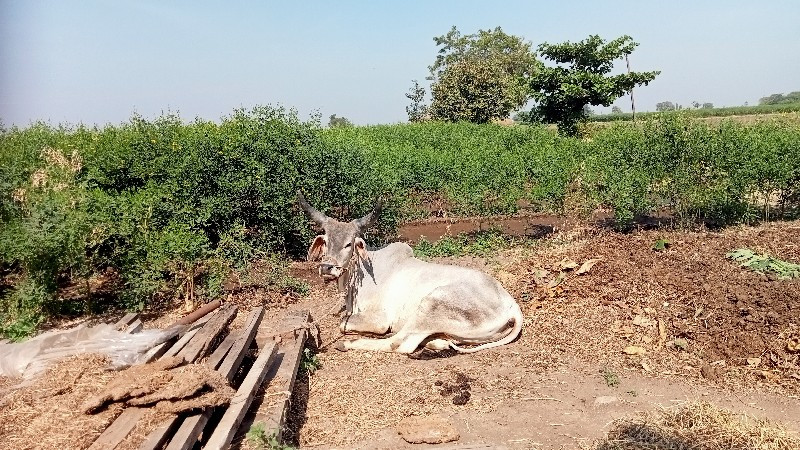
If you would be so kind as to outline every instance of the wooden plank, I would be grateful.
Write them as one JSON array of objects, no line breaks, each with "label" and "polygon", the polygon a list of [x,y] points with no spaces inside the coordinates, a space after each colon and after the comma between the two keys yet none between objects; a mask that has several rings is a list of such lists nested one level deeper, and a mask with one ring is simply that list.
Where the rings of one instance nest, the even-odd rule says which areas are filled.
[{"label": "wooden plank", "polygon": [[133,429],[146,410],[142,408],[126,408],[115,420],[92,444],[88,450],[111,449],[116,447]]},{"label": "wooden plank", "polygon": [[273,342],[264,347],[260,352],[258,357],[251,368],[242,384],[232,399],[228,408],[206,444],[204,449],[222,449],[228,447],[252,402],[254,395],[260,387],[275,357],[277,345]]},{"label": "wooden plank", "polygon": [[239,333],[229,333],[226,337],[217,347],[204,364],[215,369],[222,363],[223,359],[227,356],[235,342],[239,337]]},{"label": "wooden plank", "polygon": [[[133,414],[141,414],[145,410],[142,408],[127,408],[103,433],[107,432],[116,439],[114,442],[107,440],[102,448],[114,448],[121,443],[135,426],[140,416],[133,416]],[[197,327],[187,332],[171,347],[163,353],[160,359],[173,356],[182,356],[189,362],[193,362],[196,358],[189,358],[184,354],[181,353],[197,334],[198,335],[213,318],[213,316],[205,321],[201,327]],[[173,420],[166,421],[160,428],[151,433],[148,439],[153,435],[156,442],[151,448],[156,448],[160,447],[172,431],[181,422],[177,417]],[[208,337],[208,332],[200,337],[204,338]],[[126,412],[129,417],[125,417]],[[150,440],[144,442],[147,444]],[[228,320],[225,325],[231,320]],[[159,436],[161,440],[158,441]]]},{"label": "wooden plank", "polygon": [[139,318],[139,314],[131,312],[126,314],[118,321],[114,324],[114,328],[121,331],[128,327],[132,323]]},{"label": "wooden plank", "polygon": [[190,330],[186,333],[174,344],[165,352],[163,354],[162,358],[176,356],[186,345],[199,331],[199,327],[194,329]]},{"label": "wooden plank", "polygon": [[229,382],[233,379],[246,353],[254,339],[259,326],[262,320],[264,311],[264,307],[258,307],[253,309],[248,317],[239,339],[233,345],[229,353],[233,357],[224,359],[217,370],[227,378]]},{"label": "wooden plank", "polygon": [[[200,327],[210,320],[211,316],[206,316],[191,324],[188,328],[183,330],[183,334],[179,340],[175,344],[168,348],[155,350],[154,352],[161,352],[165,356],[176,356],[178,352],[184,348],[185,346],[199,330]],[[161,354],[152,359],[151,360],[161,357]]]},{"label": "wooden plank", "polygon": [[[239,368],[247,350],[250,346],[263,316],[263,306],[252,309],[246,320],[244,327],[237,333],[231,333],[204,364],[216,369],[231,382]],[[201,413],[193,414],[186,418],[170,441],[167,450],[187,450],[193,447],[199,438],[213,411],[209,409]],[[228,350],[224,351],[219,349],[233,336]],[[219,355],[225,353],[224,359],[218,362]]]},{"label": "wooden plank", "polygon": [[308,311],[302,310],[294,313],[291,317],[287,317],[286,322],[293,322],[296,329],[294,333],[294,340],[285,340],[286,333],[281,335],[281,345],[279,351],[280,364],[272,368],[268,376],[270,388],[276,395],[282,397],[270,408],[264,408],[255,415],[254,423],[263,422],[265,429],[276,433],[276,437],[280,440],[282,436],[289,404],[289,400],[295,384],[297,372],[299,367],[308,334],[308,325],[310,321],[310,315]]},{"label": "wooden plank", "polygon": [[[224,330],[233,319],[237,311],[237,307],[233,306],[225,309],[218,310],[199,330],[192,339],[188,342],[184,348],[177,352],[177,356],[183,356],[188,362],[192,362],[201,357],[214,341]],[[158,428],[151,433],[139,448],[142,450],[154,450],[160,448],[170,437],[180,419],[179,415],[168,419]]]},{"label": "wooden plank", "polygon": [[223,332],[236,315],[237,309],[236,305],[223,309],[221,309],[207,322],[201,327],[199,331],[177,355],[182,356],[188,361],[194,361],[204,356],[218,336]]},{"label": "wooden plank", "polygon": [[308,311],[302,310],[298,311],[292,311],[287,313],[282,320],[270,321],[262,322],[256,338],[259,348],[266,344],[270,340],[280,341],[286,339],[293,340],[299,338],[301,331],[307,330],[310,315]]},{"label": "wooden plank", "polygon": [[126,333],[130,334],[134,334],[140,332],[143,328],[143,324],[141,320],[137,318],[136,320],[126,327],[125,332]]}]

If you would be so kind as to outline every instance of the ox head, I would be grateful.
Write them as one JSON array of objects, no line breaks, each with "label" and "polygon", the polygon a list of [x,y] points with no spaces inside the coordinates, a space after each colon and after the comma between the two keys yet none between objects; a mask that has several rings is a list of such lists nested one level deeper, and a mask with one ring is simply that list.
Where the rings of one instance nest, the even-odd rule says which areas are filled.
[{"label": "ox head", "polygon": [[302,193],[298,191],[298,202],[308,217],[324,230],[324,234],[315,237],[308,251],[307,257],[309,261],[320,261],[319,268],[319,274],[326,281],[333,281],[338,279],[349,267],[354,258],[368,259],[365,241],[361,237],[363,231],[374,223],[380,211],[381,204],[377,203],[373,211],[361,218],[346,222],[341,222],[327,216],[307,203]]}]

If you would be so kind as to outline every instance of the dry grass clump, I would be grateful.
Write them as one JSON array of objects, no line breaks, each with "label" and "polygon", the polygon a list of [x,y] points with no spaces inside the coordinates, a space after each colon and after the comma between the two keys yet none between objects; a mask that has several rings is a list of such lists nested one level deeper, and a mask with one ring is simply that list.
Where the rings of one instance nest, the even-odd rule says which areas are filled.
[{"label": "dry grass clump", "polygon": [[788,450],[800,448],[800,438],[768,420],[755,418],[742,413],[736,413],[718,408],[706,402],[684,404],[680,407],[662,410],[656,413],[646,414],[634,419],[625,419],[618,421],[609,433],[607,438],[596,445],[595,450],[718,450],[725,449]]},{"label": "dry grass clump", "polygon": [[63,360],[50,368],[31,384],[14,390],[3,397],[0,403],[0,439],[3,448],[13,449],[22,448],[28,449],[85,448],[94,440],[121,411],[121,405],[114,405],[95,415],[84,414],[80,407],[87,397],[94,395],[116,374],[108,369],[109,363],[107,358],[101,355],[81,355]]}]

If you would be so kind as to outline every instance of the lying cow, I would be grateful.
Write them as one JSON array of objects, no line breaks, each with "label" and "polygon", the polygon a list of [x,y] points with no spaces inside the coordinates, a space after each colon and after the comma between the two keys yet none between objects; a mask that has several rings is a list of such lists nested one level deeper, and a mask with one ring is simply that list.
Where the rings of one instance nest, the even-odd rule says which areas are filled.
[{"label": "lying cow", "polygon": [[[340,327],[344,333],[394,334],[380,339],[361,338],[342,342],[337,345],[338,350],[356,349],[412,353],[421,345],[436,350],[451,348],[464,354],[511,343],[521,332],[523,318],[520,308],[511,295],[494,279],[481,271],[457,266],[428,263],[414,257],[411,247],[404,243],[393,243],[380,249],[368,251],[360,234],[378,218],[379,206],[365,217],[346,223],[328,217],[308,204],[299,191],[298,202],[309,217],[324,229],[324,234],[316,236],[308,252],[308,260],[321,260],[318,273],[326,281],[336,281],[339,289],[345,296],[346,315]],[[474,345],[465,349],[458,345]]]}]

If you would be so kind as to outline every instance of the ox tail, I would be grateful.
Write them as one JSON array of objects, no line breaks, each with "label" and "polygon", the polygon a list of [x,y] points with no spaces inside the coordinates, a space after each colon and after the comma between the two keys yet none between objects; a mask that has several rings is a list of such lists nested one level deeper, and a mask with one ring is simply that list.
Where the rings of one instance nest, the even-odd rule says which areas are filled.
[{"label": "ox tail", "polygon": [[518,337],[521,331],[523,323],[523,318],[521,310],[518,304],[514,300],[513,307],[513,316],[509,321],[513,320],[514,324],[510,332],[502,338],[496,341],[490,342],[467,348],[460,347],[451,341],[449,346],[460,353],[473,353],[478,351],[500,346],[508,344]]}]

